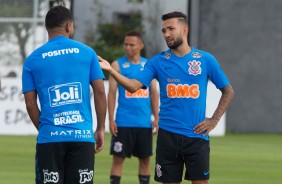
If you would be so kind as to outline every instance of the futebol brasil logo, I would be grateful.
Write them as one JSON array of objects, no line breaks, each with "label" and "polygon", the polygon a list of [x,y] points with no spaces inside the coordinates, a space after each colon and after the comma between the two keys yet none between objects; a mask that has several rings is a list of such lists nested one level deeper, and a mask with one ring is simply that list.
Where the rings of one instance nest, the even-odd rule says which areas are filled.
[{"label": "futebol brasil logo", "polygon": [[50,106],[52,107],[70,104],[78,103],[82,103],[82,86],[80,82],[72,82],[74,83],[69,83],[56,85],[48,88],[49,98],[50,102]]}]

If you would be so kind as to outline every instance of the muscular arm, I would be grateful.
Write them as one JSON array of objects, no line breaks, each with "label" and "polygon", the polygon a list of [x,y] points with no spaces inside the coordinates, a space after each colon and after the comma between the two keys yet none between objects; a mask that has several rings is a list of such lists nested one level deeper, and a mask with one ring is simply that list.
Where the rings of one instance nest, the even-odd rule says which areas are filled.
[{"label": "muscular arm", "polygon": [[98,60],[99,58],[101,68],[106,71],[121,85],[128,91],[132,93],[136,92],[139,89],[144,85],[136,79],[130,79],[122,75],[112,67],[111,66],[108,62],[99,56],[98,55]]},{"label": "muscular arm", "polygon": [[38,131],[39,122],[40,112],[37,102],[37,92],[35,91],[30,91],[25,93],[24,92],[24,97],[27,111],[30,118],[32,122]]},{"label": "muscular arm", "polygon": [[231,85],[229,85],[219,90],[222,92],[222,95],[219,102],[217,107],[212,117],[211,118],[207,118],[202,122],[196,126],[194,128],[195,133],[199,133],[198,134],[205,132],[203,131],[207,131],[202,135],[205,136],[211,131],[211,130],[215,128],[219,121],[222,116],[227,109],[233,99],[234,95],[234,93],[233,89]]},{"label": "muscular arm", "polygon": [[219,102],[218,106],[215,111],[212,117],[214,119],[218,122],[224,113],[227,109],[233,99],[234,95],[234,93],[233,89],[231,85],[229,85],[224,88],[220,89],[220,90],[222,93],[222,95]]},{"label": "muscular arm", "polygon": [[154,118],[154,120],[152,124],[153,124],[153,131],[156,131],[157,132],[158,127],[159,115],[158,117],[159,109],[159,94],[157,90],[156,83],[156,79],[152,80],[150,87],[150,93],[151,107]]},{"label": "muscular arm", "polygon": [[94,93],[94,103],[96,112],[97,122],[97,128],[95,133],[96,147],[96,152],[97,152],[101,151],[104,146],[104,137],[105,125],[106,107],[106,98],[103,80],[101,79],[97,80],[95,80],[91,81],[91,85]]},{"label": "muscular arm", "polygon": [[[116,123],[114,119],[115,106],[116,100],[116,96],[117,88],[118,84],[112,76],[109,76],[109,84],[108,101],[108,110],[109,116],[110,130],[112,134],[112,135],[117,136],[118,131],[117,128]],[[116,61],[112,63],[112,67],[118,72],[120,71],[118,63]]]}]

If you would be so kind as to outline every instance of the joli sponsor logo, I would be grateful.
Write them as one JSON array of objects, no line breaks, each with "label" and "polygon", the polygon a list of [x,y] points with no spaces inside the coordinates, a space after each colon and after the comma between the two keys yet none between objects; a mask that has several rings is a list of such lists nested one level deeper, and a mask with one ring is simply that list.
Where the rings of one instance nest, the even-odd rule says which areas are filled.
[{"label": "joli sponsor logo", "polygon": [[70,83],[57,85],[50,87],[48,90],[50,102],[50,105],[51,107],[64,105],[76,103],[81,103],[82,101],[82,92],[81,83],[77,82],[73,82],[75,83]]}]

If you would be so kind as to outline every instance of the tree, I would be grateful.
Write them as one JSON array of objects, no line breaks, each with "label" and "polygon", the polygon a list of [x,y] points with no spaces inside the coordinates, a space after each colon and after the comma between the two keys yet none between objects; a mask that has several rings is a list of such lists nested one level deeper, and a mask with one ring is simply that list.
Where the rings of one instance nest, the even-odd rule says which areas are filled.
[{"label": "tree", "polygon": [[[22,63],[26,57],[25,47],[27,40],[32,32],[31,33],[31,28],[32,24],[29,22],[22,22],[10,21],[12,22],[7,22],[1,23],[0,27],[1,31],[0,35],[6,35],[3,37],[7,38],[11,38],[7,35],[13,34],[16,38],[19,46],[19,50],[21,58],[21,61],[18,63]],[[1,5],[0,13],[0,17],[7,18],[23,18],[32,17],[33,15],[33,0],[27,0],[23,1],[15,0],[9,0],[2,4]]]}]

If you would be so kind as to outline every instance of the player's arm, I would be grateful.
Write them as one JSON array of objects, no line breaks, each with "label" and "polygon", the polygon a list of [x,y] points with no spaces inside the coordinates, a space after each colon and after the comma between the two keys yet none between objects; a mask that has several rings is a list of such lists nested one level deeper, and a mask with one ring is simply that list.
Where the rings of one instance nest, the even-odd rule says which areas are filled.
[{"label": "player's arm", "polygon": [[208,135],[209,132],[214,128],[215,128],[218,123],[220,119],[227,109],[233,99],[234,95],[234,92],[232,87],[229,83],[229,85],[219,90],[222,92],[222,95],[219,102],[217,107],[212,117],[211,118],[207,118],[202,122],[196,126],[194,128],[195,133],[200,134],[206,131],[203,135],[204,136]]},{"label": "player's arm", "polygon": [[32,122],[38,131],[39,122],[40,112],[37,102],[37,92],[35,91],[30,91],[25,93],[24,92],[24,97],[27,111],[30,118]]},{"label": "player's arm", "polygon": [[158,125],[159,117],[158,112],[159,114],[159,94],[157,90],[156,81],[156,79],[152,80],[151,84],[149,90],[150,88],[150,95],[151,105],[152,113],[154,117],[154,121],[152,123],[153,133],[157,133],[158,129]]},{"label": "player's arm", "polygon": [[122,75],[113,68],[109,63],[109,62],[102,58],[103,57],[98,56],[98,60],[99,58],[101,68],[106,71],[121,85],[128,91],[132,93],[136,92],[139,89],[144,85],[136,79],[130,79]]},{"label": "player's arm", "polygon": [[[109,119],[110,127],[110,131],[112,135],[117,136],[118,131],[117,126],[116,124],[114,115],[116,102],[116,95],[118,84],[114,78],[110,75],[109,78],[109,83],[108,100],[108,109]],[[114,61],[111,65],[117,72],[120,72],[119,66],[117,62],[118,61]]]},{"label": "player's arm", "polygon": [[96,152],[98,152],[102,150],[104,146],[104,136],[105,126],[106,108],[106,98],[104,86],[104,83],[102,79],[97,79],[99,80],[95,80],[91,81],[91,85],[94,93],[94,103],[96,112],[97,122],[97,127],[95,132],[96,148]]}]

